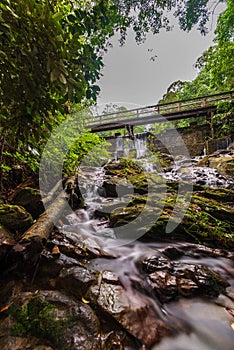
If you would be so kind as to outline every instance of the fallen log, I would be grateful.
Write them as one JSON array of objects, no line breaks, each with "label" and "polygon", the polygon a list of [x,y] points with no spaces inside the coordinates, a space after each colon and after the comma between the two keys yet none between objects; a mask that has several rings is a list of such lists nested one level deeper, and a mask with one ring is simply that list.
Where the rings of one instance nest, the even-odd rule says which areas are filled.
[{"label": "fallen log", "polygon": [[61,180],[57,182],[55,186],[51,189],[50,193],[45,197],[43,198],[43,202],[44,206],[48,206],[56,196],[57,193],[60,188],[61,188],[62,184],[62,180]]},{"label": "fallen log", "polygon": [[[29,229],[25,232],[21,238],[14,247],[13,250],[16,252],[22,252],[25,258],[28,259],[31,257],[34,258],[41,252],[45,245],[54,227],[58,222],[66,208],[69,209],[68,202],[70,196],[71,195],[62,190],[58,196],[54,200],[46,209],[46,210]],[[69,179],[70,182],[74,180]]]},{"label": "fallen log", "polygon": [[61,216],[67,203],[67,198],[59,195],[55,200],[47,209],[38,219],[24,234],[21,238],[20,242],[23,241],[30,239],[34,236],[39,236],[43,239],[48,239],[51,232],[55,224],[57,223]]}]

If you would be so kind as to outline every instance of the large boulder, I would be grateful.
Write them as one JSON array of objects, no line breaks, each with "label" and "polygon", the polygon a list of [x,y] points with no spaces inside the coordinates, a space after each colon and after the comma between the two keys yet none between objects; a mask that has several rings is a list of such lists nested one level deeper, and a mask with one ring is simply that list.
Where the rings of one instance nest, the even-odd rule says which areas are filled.
[{"label": "large boulder", "polygon": [[226,156],[217,158],[211,158],[209,162],[209,166],[217,169],[218,172],[223,175],[234,176],[234,155],[230,155]]},{"label": "large boulder", "polygon": [[213,271],[206,267],[201,265],[195,265],[172,261],[165,257],[160,257],[154,256],[148,258],[143,261],[143,267],[148,277],[147,278],[148,282],[161,302],[167,302],[175,299],[179,297],[194,297],[198,296],[215,297],[226,290],[224,289],[229,286],[228,282]]},{"label": "large boulder", "polygon": [[148,349],[156,342],[157,342],[162,338],[172,333],[174,325],[170,325],[164,321],[161,311],[155,307],[153,301],[145,295],[131,289],[130,284],[128,287],[121,285],[116,275],[109,271],[103,271],[100,285],[95,285],[91,286],[87,297],[100,308],[101,311],[112,317],[126,330],[143,344]]},{"label": "large boulder", "polygon": [[[49,346],[48,348],[42,347],[42,349],[72,350],[76,349],[83,350],[101,350],[100,327],[99,321],[95,313],[90,306],[56,291],[44,291],[32,293],[28,292],[22,292],[12,298],[8,312],[9,316],[0,322],[0,334],[1,336],[0,345],[6,344],[6,340],[11,340],[11,344],[29,344],[33,342],[33,345]],[[34,337],[41,339],[35,342]],[[18,337],[18,343],[13,337]]]},{"label": "large boulder", "polygon": [[24,188],[19,190],[14,196],[12,202],[13,204],[22,206],[23,207],[32,215],[33,219],[37,219],[42,212],[44,211],[44,207],[41,198],[40,191],[36,189],[30,187],[26,187]]},{"label": "large boulder", "polygon": [[32,215],[28,213],[23,207],[15,205],[5,204],[0,204],[0,224],[1,224],[7,228],[8,230],[22,234],[32,225],[33,221]]},{"label": "large boulder", "polygon": [[[177,218],[172,219],[172,214],[175,204],[175,202],[182,212],[184,209],[184,200],[176,201],[176,193],[168,192],[166,199],[162,198],[161,201],[159,195],[151,200],[150,204],[146,207],[146,196],[136,194],[126,207],[115,208],[109,215],[110,225],[112,228],[124,226],[136,219],[141,213],[145,213],[142,220],[142,227],[136,227],[138,232],[142,231],[142,235],[153,240],[176,239],[192,242],[197,242],[215,245],[233,246],[234,239],[233,234],[234,230],[233,217],[233,205],[231,201],[233,198],[234,192],[230,190],[228,192],[221,189],[207,189],[201,185],[201,191],[194,191],[189,206],[182,219],[176,222]],[[169,221],[174,222],[176,227],[171,233],[166,233],[166,228]],[[152,215],[155,215],[155,222],[152,224],[147,224],[151,222]]]}]

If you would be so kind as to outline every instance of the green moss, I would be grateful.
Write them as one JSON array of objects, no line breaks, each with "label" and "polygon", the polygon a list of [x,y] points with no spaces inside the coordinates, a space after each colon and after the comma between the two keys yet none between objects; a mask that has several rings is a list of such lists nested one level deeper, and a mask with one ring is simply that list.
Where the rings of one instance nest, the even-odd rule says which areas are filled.
[{"label": "green moss", "polygon": [[14,197],[12,203],[23,207],[32,215],[33,219],[37,219],[42,212],[44,211],[44,207],[42,202],[41,199],[40,191],[36,189],[29,187],[25,187],[19,191]]},{"label": "green moss", "polygon": [[127,158],[121,158],[119,161],[111,162],[106,165],[105,168],[106,173],[108,174],[120,176],[124,176],[130,174],[135,174],[133,175],[140,174],[143,172],[142,166],[141,168],[135,161]]},{"label": "green moss", "polygon": [[197,195],[193,195],[192,198],[192,203],[196,204],[197,205],[203,210],[209,214],[213,217],[219,220],[225,221],[228,223],[233,221],[233,208],[230,208],[226,205],[224,205],[220,203],[213,199],[208,199]]},{"label": "green moss", "polygon": [[12,331],[13,335],[22,337],[26,336],[30,334],[34,336],[39,338],[43,338],[47,339],[56,343],[60,340],[64,332],[64,328],[67,328],[74,323],[75,315],[71,315],[65,317],[65,319],[59,319],[57,314],[57,310],[55,306],[46,301],[42,301],[39,297],[33,295],[26,304],[22,306],[15,304],[11,305],[10,310],[10,315],[18,322],[13,326]]},{"label": "green moss", "polygon": [[[193,242],[227,246],[233,242],[233,226],[232,221],[233,211],[228,207],[214,200],[194,195],[191,203],[188,209],[184,209],[185,200],[182,198],[178,198],[178,195],[171,194],[166,199],[154,198],[150,203],[150,205],[144,215],[144,220],[145,224],[142,227],[142,232],[152,239],[156,240],[165,239],[178,239]],[[135,194],[127,207],[118,209],[112,212],[110,216],[110,221],[111,227],[118,227],[126,224],[136,219],[144,209],[147,197],[144,195]],[[172,219],[172,212],[175,204],[180,206],[180,211],[184,212],[184,216],[181,222],[176,222],[177,218]],[[154,224],[147,227],[148,215],[152,215],[152,212],[160,214]],[[169,221],[174,220],[177,227],[170,233],[166,233],[166,227]],[[160,215],[161,207],[163,209]]]},{"label": "green moss", "polygon": [[[135,164],[131,165],[128,161],[122,160],[118,163],[113,163],[109,166],[114,172],[111,181],[118,183],[120,176],[126,179],[134,186],[134,193],[130,201],[125,208],[117,208],[110,213],[110,223],[111,227],[119,227],[133,221],[144,211],[144,219],[142,222],[142,232],[153,239],[181,239],[186,241],[225,246],[233,244],[233,234],[234,230],[233,219],[233,209],[234,191],[221,188],[210,188],[195,184],[193,187],[193,195],[190,203],[190,194],[186,198],[186,192],[184,198],[178,197],[178,190],[179,182],[166,180],[156,174],[147,174],[143,171],[138,171],[132,168]],[[171,215],[175,206],[184,214],[182,221],[179,220]],[[169,220],[174,220],[176,228],[170,233],[166,233],[166,228]],[[147,218],[153,213],[160,214],[156,221],[157,215],[155,217],[156,222],[152,225],[147,226],[147,222],[153,222]],[[150,199],[146,197],[150,191]],[[147,207],[145,211],[145,203],[147,203]]]},{"label": "green moss", "polygon": [[198,193],[199,196],[204,197],[208,199],[213,199],[217,201],[218,202],[224,203],[227,202],[234,202],[234,191],[229,189],[221,188],[208,188],[208,187],[201,190]]},{"label": "green moss", "polygon": [[0,223],[8,229],[13,231],[17,231],[21,233],[25,232],[28,228],[32,225],[33,221],[32,217],[23,207],[15,205],[4,204],[0,204]]}]

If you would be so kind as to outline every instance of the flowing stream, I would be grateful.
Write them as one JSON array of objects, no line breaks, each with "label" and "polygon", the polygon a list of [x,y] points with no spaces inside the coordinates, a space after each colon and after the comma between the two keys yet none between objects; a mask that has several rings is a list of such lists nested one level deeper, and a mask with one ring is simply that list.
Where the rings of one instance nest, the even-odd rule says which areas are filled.
[{"label": "flowing stream", "polygon": [[[97,258],[90,261],[89,268],[101,271],[108,271],[117,276],[128,296],[132,296],[132,300],[137,300],[138,296],[150,305],[150,308],[154,309],[160,319],[166,320],[171,324],[180,324],[179,331],[172,337],[165,336],[159,343],[152,346],[151,350],[233,350],[234,330],[233,312],[234,306],[234,271],[233,260],[213,254],[202,246],[190,243],[172,242],[149,243],[136,241],[126,245],[115,247],[111,244],[115,238],[114,230],[108,227],[108,220],[96,218],[94,214],[96,210],[107,204],[111,205],[118,203],[124,206],[123,198],[107,198],[100,195],[105,175],[104,169],[100,167],[94,167],[82,166],[79,171],[79,180],[86,205],[86,210],[81,209],[67,216],[68,224],[61,228],[66,234],[79,235],[87,246],[100,247],[112,258]],[[162,253],[169,248],[184,252],[179,256],[170,259],[178,266],[185,264],[192,266],[199,264],[207,267],[219,274],[228,281],[230,286],[226,289],[226,293],[216,298],[195,297],[191,298],[182,297],[178,300],[169,302],[160,302],[147,281],[147,277],[143,270],[139,267],[139,263],[150,257],[161,258]],[[113,157],[117,160],[121,156],[129,157],[130,152],[135,152],[135,157],[141,162],[146,172],[158,172],[167,179],[184,180],[189,180],[194,183],[202,180],[207,185],[228,187],[233,186],[231,179],[222,177],[213,169],[207,168],[193,168],[187,171],[186,165],[188,160],[182,158],[175,160],[172,168],[165,171],[156,165],[149,162],[149,158],[144,158],[148,152],[145,140],[136,136],[134,140],[125,141],[121,138],[117,138],[115,152]],[[193,159],[192,164],[196,163],[199,159]]]}]

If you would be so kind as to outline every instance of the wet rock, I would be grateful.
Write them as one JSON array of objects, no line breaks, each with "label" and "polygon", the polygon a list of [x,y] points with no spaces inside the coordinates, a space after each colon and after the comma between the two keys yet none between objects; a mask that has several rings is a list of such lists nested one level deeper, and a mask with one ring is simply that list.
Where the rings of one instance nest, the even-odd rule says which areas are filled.
[{"label": "wet rock", "polygon": [[38,276],[43,278],[45,275],[50,278],[57,278],[62,269],[68,269],[75,266],[79,265],[79,262],[76,260],[63,254],[59,254],[59,256],[55,256],[50,252],[44,249],[41,254],[40,262],[37,273]]},{"label": "wet rock", "polygon": [[0,223],[0,245],[4,244],[8,244],[10,245],[15,243],[15,239],[13,234],[2,225]]},{"label": "wet rock", "polygon": [[1,224],[11,231],[18,232],[21,234],[23,233],[32,225],[33,221],[32,217],[23,207],[15,205],[4,204],[0,204],[0,224]]},{"label": "wet rock", "polygon": [[[106,256],[110,256],[101,248],[97,235],[96,237],[94,231],[93,234],[89,234],[83,235],[79,232],[79,228],[76,226],[72,227],[72,224],[66,228],[66,232],[64,228],[62,233],[56,233],[52,241],[52,243],[57,245],[60,251],[64,254],[72,258],[80,260],[81,259],[89,259],[97,257]],[[68,230],[72,230],[69,232]]]},{"label": "wet rock", "polygon": [[33,349],[34,350],[56,350],[50,346],[45,345],[41,345],[41,341],[38,339],[34,337],[24,338],[20,337],[8,336],[3,336],[0,340],[0,345],[2,350],[29,350]]},{"label": "wet rock", "polygon": [[178,291],[176,277],[165,271],[156,271],[149,275],[149,283],[153,289],[153,290],[155,294],[161,301],[166,302],[176,299],[178,295]]},{"label": "wet rock", "polygon": [[233,151],[230,151],[229,153],[224,156],[220,155],[220,153],[213,154],[205,157],[197,163],[197,166],[206,166],[208,165],[209,167],[217,169],[217,170],[221,175],[228,176],[234,176],[234,156]]},{"label": "wet rock", "polygon": [[89,288],[92,284],[97,284],[99,274],[95,271],[89,270],[87,268],[80,266],[76,266],[68,269],[63,269],[60,274],[57,281],[57,286],[62,288],[81,298],[85,296]]},{"label": "wet rock", "polygon": [[170,245],[160,250],[161,253],[171,260],[175,260],[180,258],[183,256],[190,257],[198,259],[200,259],[204,257],[223,257],[232,258],[233,254],[227,250],[225,249],[212,248],[210,247],[198,244],[189,243],[185,243],[179,242],[178,246],[174,246]]},{"label": "wet rock", "polygon": [[184,255],[184,252],[180,249],[176,247],[172,246],[168,246],[168,247],[164,249],[163,253],[169,258],[172,260],[178,259],[179,258]]},{"label": "wet rock", "polygon": [[93,303],[96,303],[101,310],[111,316],[120,324],[132,335],[148,348],[163,337],[172,333],[172,328],[164,321],[160,311],[155,308],[153,303],[145,295],[132,291],[131,289],[127,290],[120,285],[116,284],[116,281],[112,282],[103,280],[100,286],[91,286],[88,294]]},{"label": "wet rock", "polygon": [[[142,348],[139,343],[130,337],[127,333],[122,330],[110,330],[110,331],[103,334],[102,335],[102,345],[101,349],[104,350],[118,350],[131,349],[138,350],[142,349]],[[113,326],[113,318],[110,322],[110,319],[109,321]]]},{"label": "wet rock", "polygon": [[143,261],[143,267],[148,276],[148,282],[153,289],[156,296],[163,302],[168,302],[180,296],[189,297],[201,296],[216,297],[221,293],[229,286],[228,282],[216,273],[203,265],[196,265],[170,261],[170,260],[159,257],[151,257]]},{"label": "wet rock", "polygon": [[36,189],[34,189],[30,187],[26,187],[24,188],[19,190],[14,196],[12,202],[13,204],[18,205],[23,207],[32,215],[33,219],[38,219],[39,215],[43,213],[44,209],[43,203],[41,199],[40,191]]},{"label": "wet rock", "polygon": [[[97,350],[101,349],[100,332],[100,324],[95,314],[90,306],[65,295],[57,291],[44,291],[33,293],[22,293],[11,300],[11,306],[8,318],[12,320],[12,327],[9,323],[7,328],[10,336],[24,337],[23,341],[26,343],[32,340],[35,336],[39,339],[47,339],[46,345],[57,350],[89,350]],[[45,346],[42,342],[37,340],[36,345]],[[2,323],[0,323],[0,331],[1,329]],[[6,327],[6,318],[4,322]]]},{"label": "wet rock", "polygon": [[[233,204],[230,200],[233,196],[233,190],[227,194],[227,190],[221,189],[212,189],[205,187],[196,185],[195,189],[200,189],[193,193],[190,204],[186,202],[186,199],[176,200],[176,194],[172,186],[171,192],[167,192],[167,198],[160,198],[160,194],[157,193],[157,186],[155,189],[157,196],[153,197],[146,207],[145,206],[147,195],[141,196],[141,200],[138,199],[139,195],[134,194],[132,199],[126,207],[117,209],[112,211],[109,216],[110,224],[112,228],[123,226],[134,220],[143,212],[142,218],[142,235],[153,240],[174,239],[183,240],[189,242],[205,243],[212,245],[219,245],[232,247],[234,243],[233,234],[234,230],[233,221]],[[172,220],[172,211],[176,203],[178,209],[185,213],[183,219],[179,220],[175,217]],[[166,228],[169,221],[174,223],[176,228],[170,233],[166,233]],[[155,218],[155,222],[150,225],[146,225],[152,221],[152,214]],[[189,204],[188,210],[184,211],[184,204]],[[139,233],[141,228],[137,227]]]},{"label": "wet rock", "polygon": [[11,249],[12,246],[16,243],[14,235],[8,230],[3,226],[0,223],[0,261],[5,258],[7,254]]},{"label": "wet rock", "polygon": [[105,180],[102,186],[103,190],[103,192],[102,196],[105,197],[117,198],[118,196],[118,194],[116,188],[116,184],[111,183],[106,181]]},{"label": "wet rock", "polygon": [[159,157],[160,165],[165,168],[168,168],[172,166],[174,162],[174,157],[171,155],[166,153],[160,152]]}]

